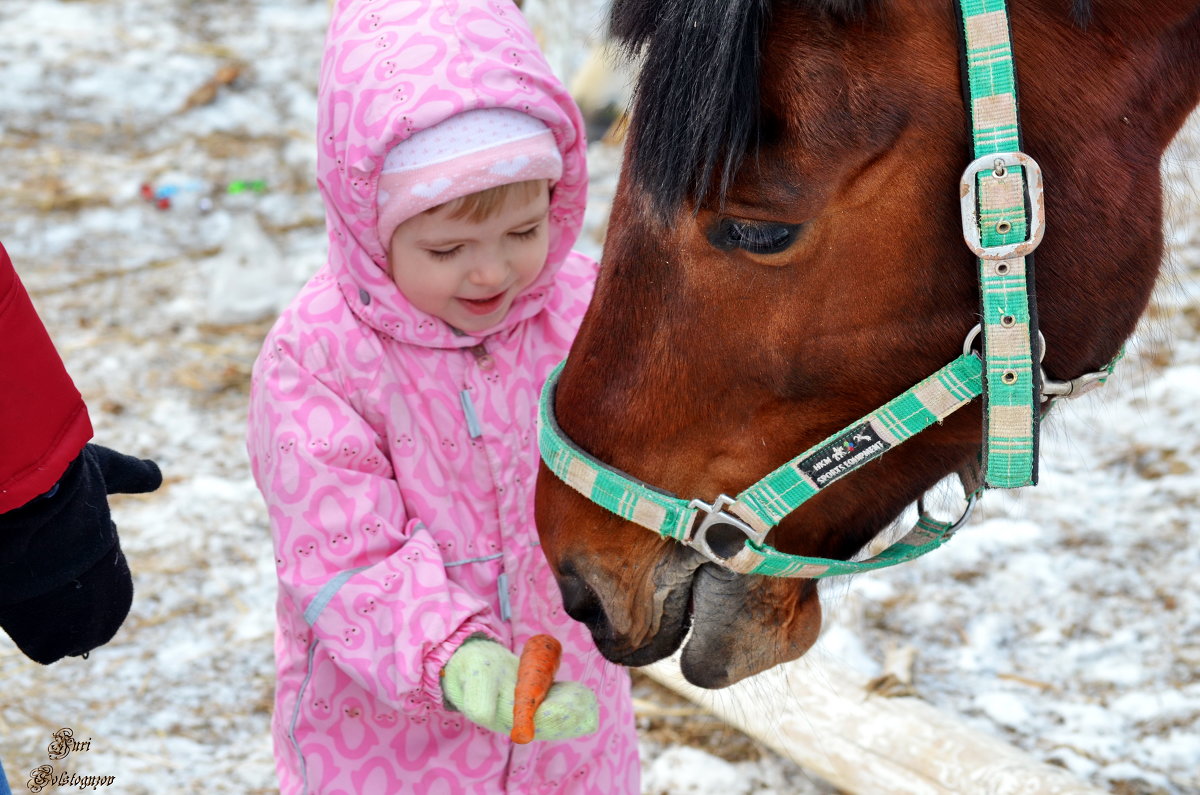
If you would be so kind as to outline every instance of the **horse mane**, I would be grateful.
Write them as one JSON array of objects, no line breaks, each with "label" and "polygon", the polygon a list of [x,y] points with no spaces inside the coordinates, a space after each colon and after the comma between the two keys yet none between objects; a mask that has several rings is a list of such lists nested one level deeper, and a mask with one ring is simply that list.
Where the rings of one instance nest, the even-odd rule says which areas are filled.
[{"label": "horse mane", "polygon": [[[757,146],[761,126],[759,80],[762,58],[762,41],[771,16],[772,0],[612,0],[608,30],[629,56],[641,59],[631,113],[638,119],[630,130],[630,172],[649,199],[654,210],[665,218],[688,197],[698,205],[707,195],[716,174],[721,174],[716,194],[722,200],[744,156]],[[884,0],[779,0],[807,5],[810,9],[844,21],[857,17]],[[1091,0],[1072,0],[1071,13],[1077,25],[1086,26],[1091,17]]]}]

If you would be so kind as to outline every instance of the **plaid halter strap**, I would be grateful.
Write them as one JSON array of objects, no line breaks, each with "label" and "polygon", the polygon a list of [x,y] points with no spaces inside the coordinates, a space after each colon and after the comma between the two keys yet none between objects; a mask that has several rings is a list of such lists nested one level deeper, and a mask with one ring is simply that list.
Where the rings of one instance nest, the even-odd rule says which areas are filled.
[{"label": "plaid halter strap", "polygon": [[[1003,0],[959,0],[965,82],[975,158],[965,170],[960,185],[964,238],[978,259],[982,322],[968,336],[962,355],[883,406],[803,452],[734,497],[720,494],[711,505],[698,499],[686,500],[641,482],[591,456],[564,435],[553,414],[557,382],[565,361],[552,372],[540,396],[539,443],[543,461],[560,479],[593,502],[627,520],[691,547],[711,561],[736,573],[814,579],[884,568],[914,559],[943,545],[966,520],[983,489],[1035,485],[1041,402],[1056,397],[1075,397],[1105,383],[1121,354],[1102,370],[1065,382],[1047,380],[1041,370],[1042,340],[1037,329],[1032,257],[1045,229],[1041,171],[1031,157],[1021,152],[1014,69],[1007,10]],[[967,511],[956,521],[941,521],[926,514],[919,501],[917,523],[902,538],[867,560],[853,561],[785,554],[764,543],[768,532],[816,493],[982,395],[984,402],[984,438],[981,486],[967,497]],[[982,335],[982,356],[972,349],[973,341]]]}]

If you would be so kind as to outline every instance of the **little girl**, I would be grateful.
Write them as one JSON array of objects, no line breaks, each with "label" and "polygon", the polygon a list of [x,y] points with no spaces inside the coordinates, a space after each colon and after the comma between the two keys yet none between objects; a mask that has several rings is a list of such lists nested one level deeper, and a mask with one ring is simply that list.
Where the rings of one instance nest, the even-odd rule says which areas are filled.
[{"label": "little girl", "polygon": [[[535,419],[538,392],[551,368],[565,356],[591,295],[596,264],[571,249],[581,227],[586,191],[585,145],[579,111],[546,64],[519,10],[506,0],[339,0],[330,26],[318,89],[318,182],[327,207],[330,259],[279,317],[253,369],[248,444],[254,476],[268,504],[279,582],[276,643],[277,685],[272,732],[282,793],[638,793],[639,765],[627,672],[600,658],[585,627],[567,617],[532,523],[537,458]],[[553,634],[565,648],[557,682],[536,714],[536,741],[518,746],[509,741],[517,651],[535,633]]]}]

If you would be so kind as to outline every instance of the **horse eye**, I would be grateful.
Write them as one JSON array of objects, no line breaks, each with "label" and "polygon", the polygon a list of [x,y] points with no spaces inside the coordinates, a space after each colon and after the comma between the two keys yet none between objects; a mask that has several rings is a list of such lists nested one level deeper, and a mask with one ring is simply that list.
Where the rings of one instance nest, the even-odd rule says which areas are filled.
[{"label": "horse eye", "polygon": [[739,248],[753,254],[771,254],[780,252],[791,246],[797,237],[798,225],[760,223],[728,219],[722,219],[711,231],[709,238],[713,246],[721,250],[728,250]]}]

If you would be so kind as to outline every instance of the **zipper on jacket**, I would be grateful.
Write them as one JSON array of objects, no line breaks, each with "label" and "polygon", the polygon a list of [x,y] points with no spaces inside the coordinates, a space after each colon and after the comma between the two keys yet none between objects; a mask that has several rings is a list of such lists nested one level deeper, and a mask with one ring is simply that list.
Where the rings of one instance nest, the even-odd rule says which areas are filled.
[{"label": "zipper on jacket", "polygon": [[[477,412],[473,404],[469,387],[460,391],[460,400],[467,424],[469,434],[472,439],[479,438],[482,434]],[[484,343],[467,348],[474,356],[477,367],[484,371],[492,370],[495,365],[494,359],[488,352]]]},{"label": "zipper on jacket", "polygon": [[[476,411],[469,390],[465,389],[460,392],[460,399],[471,438],[478,438],[482,434]],[[508,577],[506,572],[501,572],[497,581],[497,587],[501,621],[510,621],[512,616],[510,599],[508,591]],[[475,358],[476,365],[483,371],[491,371],[495,365],[494,359],[488,352],[483,342],[468,349]]]},{"label": "zipper on jacket", "polygon": [[500,616],[503,621],[509,621],[511,618],[511,604],[508,591],[508,577],[506,572],[502,572],[498,578],[497,584],[500,609]]},{"label": "zipper on jacket", "polygon": [[460,401],[466,421],[470,438],[474,439],[478,438],[482,435],[477,413],[468,389],[460,390]]}]

